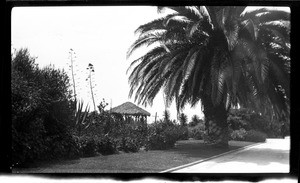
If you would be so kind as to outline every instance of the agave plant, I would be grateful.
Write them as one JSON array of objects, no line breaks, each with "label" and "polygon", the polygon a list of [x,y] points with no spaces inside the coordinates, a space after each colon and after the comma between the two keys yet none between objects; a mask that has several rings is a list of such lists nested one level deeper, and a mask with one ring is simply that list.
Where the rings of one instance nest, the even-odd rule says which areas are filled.
[{"label": "agave plant", "polygon": [[79,101],[75,103],[78,105],[76,105],[75,116],[75,127],[79,134],[80,137],[81,135],[82,130],[87,129],[90,125],[90,121],[87,120],[87,117],[89,113],[89,106],[86,106],[85,110],[83,111],[82,112],[83,106],[83,101]]}]

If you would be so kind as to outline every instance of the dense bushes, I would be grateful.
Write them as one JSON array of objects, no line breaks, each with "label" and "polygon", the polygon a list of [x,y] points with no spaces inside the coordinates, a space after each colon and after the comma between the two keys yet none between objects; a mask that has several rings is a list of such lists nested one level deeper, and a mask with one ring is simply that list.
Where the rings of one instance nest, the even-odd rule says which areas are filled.
[{"label": "dense bushes", "polygon": [[192,138],[198,140],[202,140],[205,133],[205,127],[204,123],[199,121],[195,126],[192,126],[188,127],[189,138]]},{"label": "dense bushes", "polygon": [[232,131],[230,135],[230,139],[233,140],[241,141],[256,142],[265,142],[267,135],[264,133],[259,131],[253,130],[246,131],[245,129],[241,128],[242,129]]},{"label": "dense bushes", "polygon": [[[182,114],[180,119],[181,125],[177,124],[171,120],[168,111],[164,111],[164,119],[149,125],[146,124],[142,119],[138,122],[131,119],[125,119],[121,116],[111,114],[105,110],[107,103],[103,100],[98,107],[100,112],[95,112],[81,111],[82,106],[76,113],[76,103],[71,98],[71,93],[69,90],[69,79],[65,72],[49,66],[42,69],[35,64],[35,59],[31,57],[26,49],[22,49],[12,56],[11,68],[12,80],[11,78],[12,125],[12,159],[14,165],[28,163],[44,159],[73,158],[93,156],[99,154],[105,155],[116,153],[117,151],[132,152],[137,152],[142,147],[146,147],[146,149],[164,149],[173,148],[177,140],[185,140],[189,138],[200,139],[206,138],[204,125],[202,120],[195,116],[189,125],[186,124],[187,120],[186,116]],[[280,127],[274,123],[270,123],[259,115],[250,113],[246,111],[239,112],[234,110],[228,120],[231,131],[231,139],[236,140],[242,140],[260,142],[264,141],[266,137],[265,132],[269,135],[272,131],[276,137]]]},{"label": "dense bushes", "polygon": [[254,142],[265,142],[265,141],[267,137],[268,136],[264,133],[259,131],[254,130],[251,130],[247,131],[247,132],[245,136],[245,141]]},{"label": "dense bushes", "polygon": [[229,129],[231,133],[230,138],[233,140],[239,140],[255,142],[264,142],[268,136],[269,137],[273,138],[276,137],[281,137],[281,132],[280,128],[281,124],[279,121],[273,120],[273,121],[266,117],[247,109],[243,108],[239,109],[234,109],[230,110],[229,117],[228,116]]},{"label": "dense bushes", "polygon": [[241,141],[245,140],[245,135],[246,137],[247,131],[244,129],[242,128],[238,130],[233,130],[230,134],[230,139],[234,140]]},{"label": "dense bushes", "polygon": [[200,123],[204,123],[205,122],[201,119],[200,119],[198,115],[193,115],[191,120],[188,125],[190,127],[195,127],[196,125]]},{"label": "dense bushes", "polygon": [[11,91],[12,113],[12,161],[13,165],[26,163],[41,159],[47,159],[65,157],[76,156],[76,147],[74,147],[75,142],[68,130],[72,120],[72,107],[71,94],[68,89],[69,85],[68,77],[65,72],[50,66],[40,69],[35,63],[35,58],[31,57],[27,49],[21,49],[12,55],[11,70]]},{"label": "dense bushes", "polygon": [[[268,137],[281,137],[281,129],[280,131],[281,123],[274,120],[272,121],[267,118],[266,117],[245,108],[240,109],[231,109],[228,118],[229,132],[229,136],[230,140],[262,142]],[[200,120],[197,116],[193,116],[188,128],[189,134],[189,138],[198,139],[207,139],[211,137],[206,134],[205,128],[204,121]]]},{"label": "dense bushes", "polygon": [[[186,126],[182,126],[173,122],[168,119],[158,121],[158,122],[147,125],[145,121],[142,120],[138,121],[128,118],[125,120],[122,116],[118,115],[111,115],[103,109],[101,113],[94,113],[88,116],[88,120],[92,120],[93,122],[89,127],[83,131],[83,134],[90,135],[93,137],[98,144],[98,150],[94,150],[104,155],[114,153],[118,151],[131,152],[138,152],[143,146],[147,149],[166,149],[174,147],[176,141],[182,139],[188,139],[188,131]],[[104,106],[105,108],[105,105],[100,104],[99,107]]]},{"label": "dense bushes", "polygon": [[277,120],[272,120],[264,116],[247,109],[243,108],[239,109],[231,109],[228,118],[229,128],[234,131],[242,129],[244,129],[247,131],[253,130],[258,131],[265,133],[269,137],[273,138],[280,137],[282,136],[281,127],[282,122],[280,122]]},{"label": "dense bushes", "polygon": [[83,137],[79,137],[77,142],[78,146],[78,150],[79,150],[81,158],[82,157],[87,157],[96,155],[97,151],[97,143],[95,139],[95,138],[87,136],[81,136]]},{"label": "dense bushes", "polygon": [[[134,119],[125,119],[119,115],[112,115],[103,109],[107,106],[102,104],[106,102],[104,101],[99,104],[99,106],[101,113],[94,112],[90,113],[87,119],[87,123],[91,124],[87,128],[83,129],[80,134],[83,136],[87,136],[91,139],[92,138],[93,140],[89,140],[91,144],[95,144],[96,148],[93,148],[92,150],[94,154],[99,153],[105,155],[116,153],[118,151],[131,152],[135,152],[139,151],[142,146],[145,146],[147,135],[147,124],[143,120],[137,121],[132,120]],[[85,151],[82,151],[82,156],[85,156]],[[87,153],[86,157],[87,156],[92,153]],[[87,143],[86,141],[83,142]]]},{"label": "dense bushes", "polygon": [[163,120],[159,121],[149,125],[148,131],[147,142],[147,148],[152,150],[157,149],[166,149],[174,147],[176,141],[184,139],[187,139],[188,135],[187,130],[187,128],[174,123],[174,122]]},{"label": "dense bushes", "polygon": [[105,155],[114,154],[117,150],[117,144],[116,140],[108,136],[104,136],[103,138],[98,138],[97,145],[97,150],[100,154]]},{"label": "dense bushes", "polygon": [[[131,119],[124,120],[122,117],[117,115],[111,116],[105,111],[103,113],[98,115],[97,119],[101,119],[99,124],[97,121],[91,128],[90,130],[97,124],[99,126],[93,129],[99,134],[106,134],[106,138],[110,139],[110,142],[106,149],[115,149],[115,151],[134,152],[138,152],[143,146],[147,149],[166,149],[174,147],[176,141],[180,140],[184,140],[188,139],[188,130],[186,126],[182,126],[168,119],[162,120],[148,125],[142,120],[138,122]],[[99,129],[103,129],[102,131]],[[99,153],[103,154],[102,152]],[[113,150],[110,151],[113,152]]]}]

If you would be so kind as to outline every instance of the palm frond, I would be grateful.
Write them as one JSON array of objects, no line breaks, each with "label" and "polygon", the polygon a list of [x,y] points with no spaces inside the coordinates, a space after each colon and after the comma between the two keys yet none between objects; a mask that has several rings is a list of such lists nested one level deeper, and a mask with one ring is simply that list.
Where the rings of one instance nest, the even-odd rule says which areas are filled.
[{"label": "palm frond", "polygon": [[271,10],[269,9],[268,11],[259,13],[260,14],[256,14],[257,17],[259,17],[259,21],[262,22],[260,23],[273,21],[280,20],[285,20],[289,21],[290,19],[290,13],[285,11],[279,10]]},{"label": "palm frond", "polygon": [[128,59],[132,53],[132,52],[141,47],[145,45],[148,46],[154,43],[158,42],[162,40],[162,35],[163,37],[164,32],[160,32],[158,33],[151,33],[145,34],[137,39],[130,47],[127,52],[126,58]]},{"label": "palm frond", "polygon": [[139,34],[141,35],[145,33],[150,31],[165,30],[165,25],[162,23],[171,17],[173,16],[173,14],[169,14],[164,17],[159,18],[147,23],[140,26],[135,30],[135,34]]},{"label": "palm frond", "polygon": [[252,19],[246,19],[248,20],[244,20],[242,23],[243,28],[247,30],[251,36],[252,39],[255,40],[257,39],[258,34],[258,30],[256,24],[255,25]]},{"label": "palm frond", "polygon": [[163,22],[164,26],[167,27],[170,21],[171,22],[173,21],[177,23],[181,23],[188,24],[192,22],[192,21],[187,18],[186,16],[178,15],[174,14],[174,15],[170,17]]},{"label": "palm frond", "polygon": [[265,103],[270,103],[271,107],[264,107],[264,110],[278,111],[286,109],[281,104],[271,104],[279,102],[287,105],[289,98],[289,87],[290,59],[289,53],[290,47],[290,25],[289,14],[278,10],[260,9],[245,12],[245,7],[236,7],[198,6],[186,7],[180,6],[178,7],[158,7],[159,13],[167,8],[173,10],[173,12],[161,18],[140,26],[136,31],[140,36],[133,44],[128,51],[129,55],[137,49],[143,46],[158,44],[158,46],[148,52],[143,56],[133,61],[129,68],[135,66],[129,77],[130,89],[130,97],[135,90],[135,100],[145,105],[151,105],[156,94],[163,88],[167,106],[175,99],[178,112],[188,103],[194,105],[199,101],[207,100],[205,105],[223,105],[227,109],[231,106],[244,105],[260,111]]},{"label": "palm frond", "polygon": [[260,29],[275,30],[284,36],[284,37],[289,38],[290,34],[290,22],[288,21],[269,21],[271,22],[267,22],[263,24],[260,24],[259,27]]}]

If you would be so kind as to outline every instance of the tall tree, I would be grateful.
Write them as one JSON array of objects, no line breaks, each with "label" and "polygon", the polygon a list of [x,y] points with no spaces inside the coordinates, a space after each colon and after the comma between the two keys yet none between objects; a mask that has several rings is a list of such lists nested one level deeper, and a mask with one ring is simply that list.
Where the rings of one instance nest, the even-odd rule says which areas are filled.
[{"label": "tall tree", "polygon": [[145,55],[133,61],[129,69],[134,66],[129,77],[130,87],[129,97],[135,92],[135,100],[145,105],[152,104],[154,98],[160,90],[164,90],[167,106],[175,99],[178,112],[188,103],[193,106],[201,101],[202,107],[205,117],[206,127],[210,127],[210,134],[214,142],[228,146],[228,128],[227,119],[229,107],[239,105],[252,108],[259,111],[279,116],[283,114],[288,118],[290,93],[289,89],[290,59],[290,41],[289,37],[290,29],[290,16],[288,12],[272,9],[262,8],[250,11],[245,11],[246,7],[200,6],[188,6],[190,7],[158,7],[159,13],[167,8],[173,11],[161,18],[152,21],[137,28],[136,33],[140,35],[128,50],[128,57],[136,50],[143,46],[154,46]]},{"label": "tall tree", "polygon": [[168,123],[171,122],[170,115],[170,113],[166,108],[163,112],[163,118],[164,122]]},{"label": "tall tree", "polygon": [[189,126],[193,127],[197,125],[197,124],[201,122],[201,120],[198,115],[193,115],[189,124]]},{"label": "tall tree", "polygon": [[180,126],[181,125],[182,126],[186,126],[187,124],[188,118],[186,114],[182,113],[179,115]]}]

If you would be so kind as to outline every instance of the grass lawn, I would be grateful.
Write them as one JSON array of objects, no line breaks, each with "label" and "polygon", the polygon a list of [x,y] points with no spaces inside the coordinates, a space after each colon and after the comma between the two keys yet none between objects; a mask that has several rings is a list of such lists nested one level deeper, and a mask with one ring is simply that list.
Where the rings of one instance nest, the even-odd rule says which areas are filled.
[{"label": "grass lawn", "polygon": [[166,150],[141,151],[137,153],[121,153],[112,155],[102,156],[102,155],[94,157],[82,158],[75,160],[70,160],[53,163],[44,163],[35,168],[17,169],[13,169],[12,173],[122,173],[120,172],[129,173],[156,173],[168,169],[200,160],[248,145],[253,144],[252,142],[229,141],[230,148],[226,149],[219,148],[203,144],[203,140],[186,140],[184,141],[178,141],[176,147],[172,149]]}]

